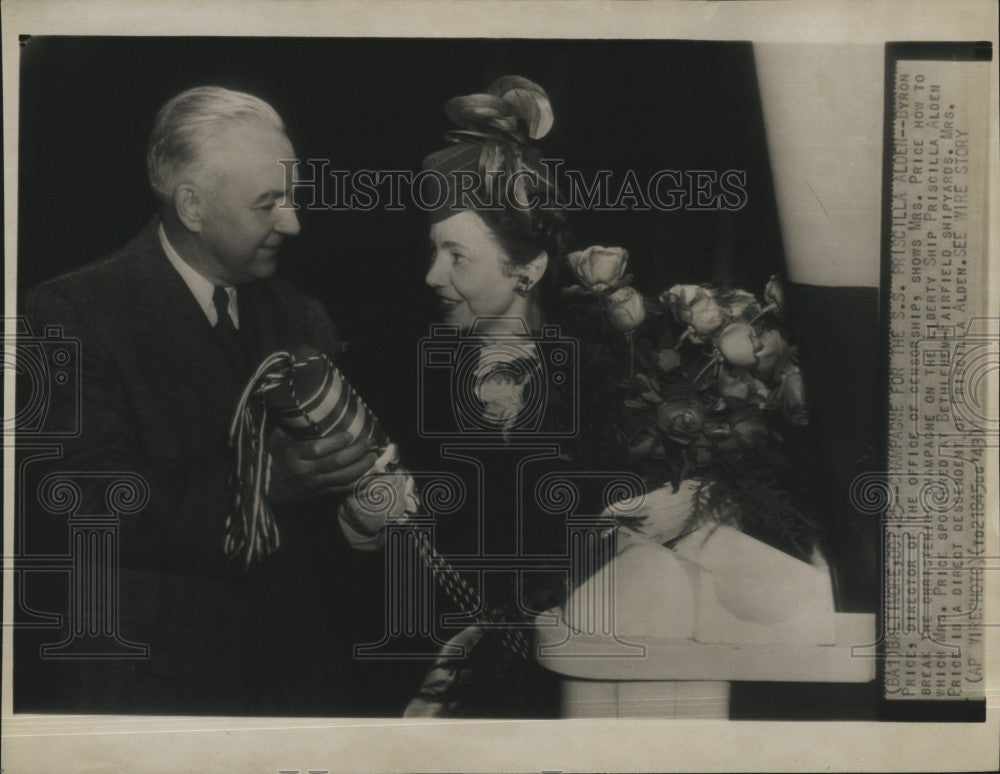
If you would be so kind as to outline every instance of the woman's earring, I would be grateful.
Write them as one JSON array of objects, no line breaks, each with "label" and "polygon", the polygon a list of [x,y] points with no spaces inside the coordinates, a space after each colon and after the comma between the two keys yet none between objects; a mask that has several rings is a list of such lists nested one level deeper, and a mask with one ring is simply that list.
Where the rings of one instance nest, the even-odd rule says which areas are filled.
[{"label": "woman's earring", "polygon": [[530,279],[526,276],[522,275],[518,280],[517,284],[514,290],[517,294],[523,297],[527,295],[530,289]]}]

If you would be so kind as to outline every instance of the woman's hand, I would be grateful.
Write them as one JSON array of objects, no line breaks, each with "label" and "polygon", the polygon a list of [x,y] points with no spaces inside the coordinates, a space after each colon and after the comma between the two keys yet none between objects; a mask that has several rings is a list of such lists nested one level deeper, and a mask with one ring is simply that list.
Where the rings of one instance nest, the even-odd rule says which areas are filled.
[{"label": "woman's hand", "polygon": [[268,494],[272,504],[278,505],[330,494],[341,494],[350,492],[357,480],[373,467],[377,458],[369,439],[355,440],[348,431],[340,432],[321,439],[296,440],[277,426],[269,437],[268,450],[271,456],[271,470]]},{"label": "woman's hand", "polygon": [[693,479],[685,479],[675,493],[672,486],[668,484],[645,494],[615,502],[605,509],[604,515],[619,518],[625,518],[639,522],[633,529],[647,539],[659,544],[667,542],[679,536],[688,526],[693,514],[700,487],[700,481]]}]

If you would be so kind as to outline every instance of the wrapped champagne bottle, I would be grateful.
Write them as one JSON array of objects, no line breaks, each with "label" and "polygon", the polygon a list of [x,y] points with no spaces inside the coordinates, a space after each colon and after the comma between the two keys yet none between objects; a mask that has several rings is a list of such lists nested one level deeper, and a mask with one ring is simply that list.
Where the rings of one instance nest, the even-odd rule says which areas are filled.
[{"label": "wrapped champagne bottle", "polygon": [[388,445],[389,441],[378,419],[340,372],[326,356],[309,345],[300,345],[289,352],[283,368],[274,372],[277,377],[264,382],[260,388],[265,401],[277,423],[296,439],[325,437],[337,432],[348,431],[356,439],[370,439],[375,447],[381,449]]}]

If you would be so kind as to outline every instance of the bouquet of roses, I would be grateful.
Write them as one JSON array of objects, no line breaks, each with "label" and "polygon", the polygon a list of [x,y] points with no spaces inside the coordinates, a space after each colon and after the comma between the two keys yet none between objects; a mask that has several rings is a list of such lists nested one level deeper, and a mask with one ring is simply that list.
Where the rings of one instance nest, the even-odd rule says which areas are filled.
[{"label": "bouquet of roses", "polygon": [[679,284],[650,297],[632,287],[632,276],[625,273],[629,254],[623,248],[595,246],[567,256],[577,283],[564,289],[569,327],[587,345],[582,365],[584,430],[577,453],[581,460],[603,466],[628,464],[653,489],[667,484],[676,492],[690,492],[691,509],[682,532],[709,522],[725,523],[803,559],[810,557],[817,535],[811,464],[804,429],[808,422],[803,381],[796,348],[787,330],[782,284],[776,275],[767,284],[760,299],[743,289]]}]

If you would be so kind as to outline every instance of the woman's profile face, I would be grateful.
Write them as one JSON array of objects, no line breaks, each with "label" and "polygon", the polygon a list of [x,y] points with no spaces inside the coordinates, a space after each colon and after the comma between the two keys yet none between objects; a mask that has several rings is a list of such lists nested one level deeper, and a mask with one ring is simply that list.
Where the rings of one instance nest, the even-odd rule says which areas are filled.
[{"label": "woman's profile face", "polygon": [[444,321],[459,326],[462,331],[467,330],[478,316],[515,316],[523,313],[523,298],[515,292],[518,279],[516,272],[508,272],[509,258],[481,218],[474,211],[463,211],[433,225],[430,231],[433,252],[431,265],[424,281],[436,292],[440,300]]}]

